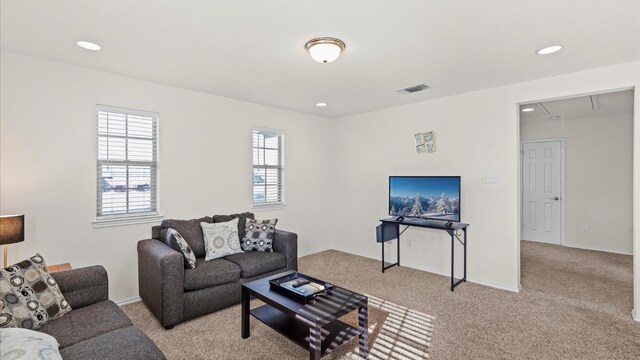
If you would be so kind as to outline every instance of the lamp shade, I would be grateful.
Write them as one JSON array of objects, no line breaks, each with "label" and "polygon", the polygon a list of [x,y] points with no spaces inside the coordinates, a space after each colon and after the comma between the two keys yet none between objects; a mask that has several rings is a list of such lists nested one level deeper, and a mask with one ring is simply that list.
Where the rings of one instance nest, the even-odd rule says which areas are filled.
[{"label": "lamp shade", "polygon": [[0,245],[3,245],[20,242],[24,241],[24,214],[20,215],[10,215],[0,216]]}]

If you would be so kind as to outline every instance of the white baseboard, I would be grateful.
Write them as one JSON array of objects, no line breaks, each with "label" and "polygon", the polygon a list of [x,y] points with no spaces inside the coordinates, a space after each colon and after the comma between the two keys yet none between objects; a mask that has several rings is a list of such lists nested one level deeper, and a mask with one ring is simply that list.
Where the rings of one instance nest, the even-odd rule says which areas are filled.
[{"label": "white baseboard", "polygon": [[[474,283],[480,285],[511,292],[519,293],[521,289],[516,288],[516,289],[494,284],[488,283],[482,281],[476,280],[468,276],[467,277],[467,282]],[[450,277],[451,276],[450,272],[445,272],[434,269],[422,267],[423,266],[416,266],[413,264],[409,264],[401,263],[401,267],[406,267],[439,275]],[[380,257],[353,253],[352,252],[339,249],[332,249],[334,250],[343,252],[379,261],[381,261]],[[389,261],[395,261],[395,256],[394,258]]]},{"label": "white baseboard", "polygon": [[330,250],[335,250],[329,247],[325,247],[325,248],[320,249],[310,252],[302,254],[298,254],[298,258],[319,253]]},{"label": "white baseboard", "polygon": [[603,252],[612,253],[616,254],[633,256],[633,253],[616,251],[605,249],[597,248],[593,247],[583,246],[570,245],[564,244],[563,246],[571,248],[580,249],[586,250]]},{"label": "white baseboard", "polygon": [[635,321],[640,322],[640,312],[638,310],[634,309],[633,311],[632,309],[632,317]]},{"label": "white baseboard", "polygon": [[135,296],[137,297],[134,297],[127,299],[116,301],[115,302],[118,306],[122,306],[141,301],[141,299],[139,296]]},{"label": "white baseboard", "polygon": [[[488,283],[470,278],[468,276],[467,281],[468,282],[497,289],[517,293],[521,291],[521,286],[517,289],[515,289],[499,285]],[[369,256],[360,254],[356,254],[343,250],[328,247],[298,256],[300,257],[298,258],[310,255],[330,250],[335,250],[379,261],[381,260],[377,257]],[[449,277],[451,273],[426,268],[413,266],[410,264],[402,264],[401,266],[415,269],[444,276]],[[141,297],[137,296],[131,298],[115,301],[118,306],[122,306],[141,301]],[[636,321],[640,321],[640,317],[635,311],[631,313]]]},{"label": "white baseboard", "polygon": [[521,286],[518,287],[520,288],[515,289],[499,285],[497,285],[471,279],[469,279],[466,281],[473,283],[484,286],[496,289],[501,290],[517,293],[521,292]]}]

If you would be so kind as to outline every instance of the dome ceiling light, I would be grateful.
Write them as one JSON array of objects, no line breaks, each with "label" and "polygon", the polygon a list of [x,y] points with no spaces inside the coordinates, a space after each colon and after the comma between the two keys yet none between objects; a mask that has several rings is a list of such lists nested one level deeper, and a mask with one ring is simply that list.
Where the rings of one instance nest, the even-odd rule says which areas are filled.
[{"label": "dome ceiling light", "polygon": [[309,41],[305,44],[305,48],[314,60],[321,63],[329,63],[336,60],[344,50],[346,46],[344,42],[336,38],[328,37],[323,37],[319,38],[315,38]]}]

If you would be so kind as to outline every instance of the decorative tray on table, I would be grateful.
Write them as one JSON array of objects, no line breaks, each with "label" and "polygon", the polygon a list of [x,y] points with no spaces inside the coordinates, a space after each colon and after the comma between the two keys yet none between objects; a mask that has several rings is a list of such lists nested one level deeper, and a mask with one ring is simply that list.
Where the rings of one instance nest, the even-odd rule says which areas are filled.
[{"label": "decorative tray on table", "polygon": [[312,277],[296,272],[277,278],[273,279],[269,281],[271,288],[284,294],[298,299],[307,302],[319,296],[330,293],[333,289],[334,285]]}]

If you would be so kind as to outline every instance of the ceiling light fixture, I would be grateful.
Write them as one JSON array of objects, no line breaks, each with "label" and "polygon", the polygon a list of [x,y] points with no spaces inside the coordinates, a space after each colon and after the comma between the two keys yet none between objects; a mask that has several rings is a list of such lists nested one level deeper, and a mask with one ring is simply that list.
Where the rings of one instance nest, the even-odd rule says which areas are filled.
[{"label": "ceiling light fixture", "polygon": [[336,60],[344,50],[346,46],[344,42],[336,38],[328,37],[323,37],[310,40],[305,44],[305,48],[314,60],[321,63],[329,63]]},{"label": "ceiling light fixture", "polygon": [[522,110],[520,111],[525,112],[531,112],[535,110],[534,108],[530,107],[525,107],[527,108],[522,108]]},{"label": "ceiling light fixture", "polygon": [[327,105],[327,103],[320,102],[315,104],[317,105],[315,106],[320,107],[326,107]]},{"label": "ceiling light fixture", "polygon": [[547,47],[541,49],[537,51],[537,54],[544,55],[546,55],[554,53],[560,51],[562,48],[562,46],[558,45],[555,45]]},{"label": "ceiling light fixture", "polygon": [[76,44],[81,47],[88,50],[95,51],[101,50],[101,46],[97,44],[87,41],[78,41]]}]

